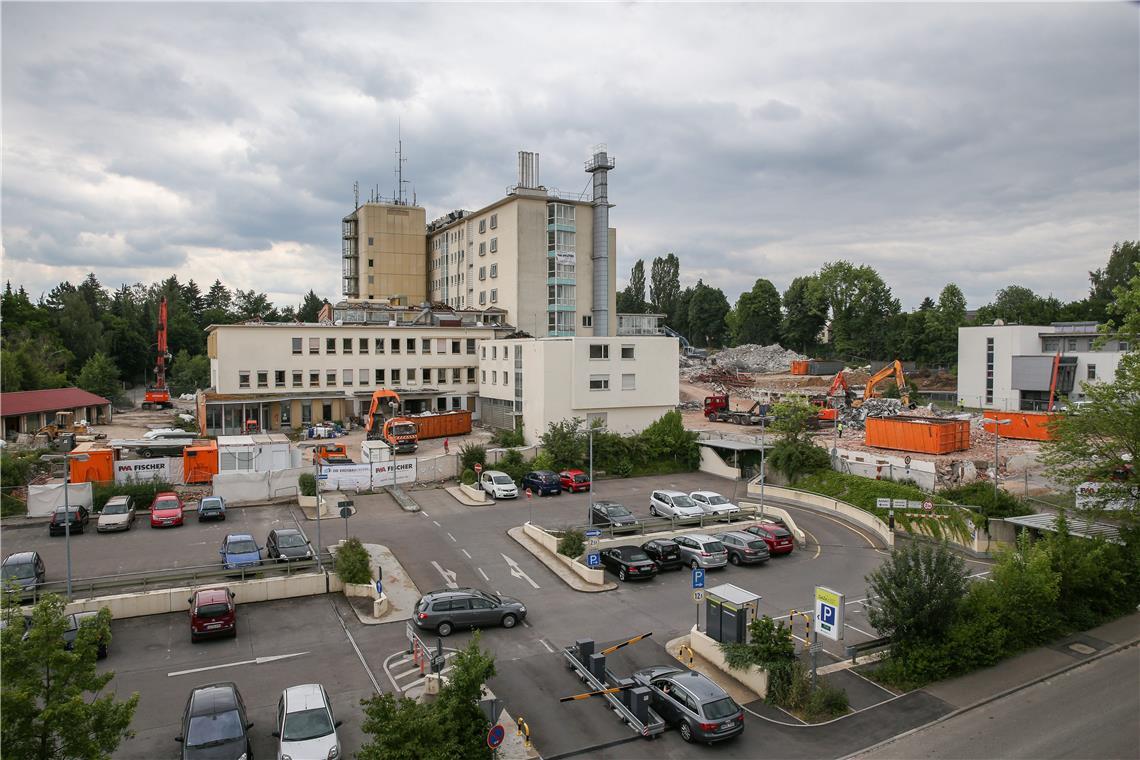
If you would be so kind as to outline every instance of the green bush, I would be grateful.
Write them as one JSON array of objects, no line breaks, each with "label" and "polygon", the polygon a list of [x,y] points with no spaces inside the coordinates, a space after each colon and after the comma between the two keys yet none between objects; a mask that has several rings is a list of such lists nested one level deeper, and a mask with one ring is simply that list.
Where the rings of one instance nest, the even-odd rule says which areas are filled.
[{"label": "green bush", "polygon": [[473,443],[463,445],[459,452],[460,458],[460,466],[461,470],[471,469],[474,470],[477,463],[482,466],[486,466],[486,451],[484,447]]},{"label": "green bush", "polygon": [[541,452],[528,463],[531,470],[540,470],[557,471],[555,463],[550,455],[545,452]]},{"label": "green bush", "polygon": [[27,505],[25,501],[13,495],[8,491],[0,492],[0,516],[5,517],[26,514],[27,510]]},{"label": "green bush", "polygon": [[557,547],[558,553],[571,558],[578,558],[583,554],[585,547],[585,537],[583,532],[579,530],[570,530],[565,533],[559,541]]},{"label": "green bush", "polygon": [[301,495],[308,497],[314,497],[317,493],[317,484],[316,479],[313,473],[305,472],[300,475],[298,481],[298,485]]},{"label": "green bush", "polygon": [[1003,518],[1030,514],[1034,512],[1022,500],[1002,489],[998,489],[996,504],[992,482],[976,481],[967,485],[941,491],[940,495],[946,499],[958,504],[975,506],[988,518]]},{"label": "green bush", "polygon": [[809,722],[829,720],[847,713],[849,708],[849,700],[845,691],[828,683],[821,678],[817,684],[816,688],[807,701],[804,711]]},{"label": "green bush", "polygon": [[347,583],[362,584],[371,583],[371,562],[369,554],[358,538],[352,537],[340,545],[336,552],[335,559],[336,572],[343,582]]},{"label": "green bush", "polygon": [[477,476],[473,469],[464,469],[461,475],[461,483],[470,486],[475,484],[477,480]]},{"label": "green bush", "polygon": [[551,458],[557,469],[581,468],[587,459],[587,436],[583,429],[583,421],[580,417],[548,424],[548,429],[541,437],[540,442],[543,449]]},{"label": "green bush", "polygon": [[790,706],[796,659],[791,627],[766,615],[752,621],[749,626],[749,643],[721,643],[719,646],[730,669],[746,670],[754,666],[768,670],[769,683],[766,701],[779,706]]},{"label": "green bush", "polygon": [[777,442],[767,458],[767,463],[780,472],[793,484],[802,476],[830,468],[830,457],[827,451],[806,440],[784,437]]},{"label": "green bush", "polygon": [[499,430],[492,437],[491,442],[494,447],[503,448],[508,448],[524,446],[525,442],[524,436],[522,432],[518,430]]},{"label": "green bush", "polygon": [[161,492],[174,491],[175,487],[169,483],[158,481],[141,481],[120,484],[114,483],[98,483],[93,485],[93,511],[97,513],[101,512],[105,504],[112,496],[123,495],[132,495],[137,510],[148,510],[156,495]]},{"label": "green bush", "polygon": [[528,464],[519,451],[511,449],[492,467],[505,473],[514,480],[516,484],[520,483],[523,477],[528,471]]}]

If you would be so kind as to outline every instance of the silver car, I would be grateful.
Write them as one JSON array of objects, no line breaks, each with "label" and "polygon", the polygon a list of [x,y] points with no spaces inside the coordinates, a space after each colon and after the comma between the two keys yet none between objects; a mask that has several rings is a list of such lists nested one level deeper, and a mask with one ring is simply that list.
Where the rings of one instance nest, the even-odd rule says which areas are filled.
[{"label": "silver car", "polygon": [[692,499],[689,495],[682,492],[669,490],[655,490],[651,495],[649,511],[652,516],[684,518],[689,517],[698,517],[704,514],[705,510]]},{"label": "silver car", "polygon": [[434,630],[442,637],[450,635],[455,628],[481,628],[497,625],[507,628],[512,628],[525,619],[527,611],[522,602],[510,597],[498,596],[473,588],[435,590],[421,598],[416,606],[413,621],[420,628]]},{"label": "silver car", "polygon": [[125,531],[132,527],[136,514],[133,499],[130,495],[120,495],[109,498],[101,511],[97,524],[97,532]]},{"label": "silver car", "polygon": [[703,534],[685,534],[671,539],[678,545],[681,555],[682,563],[693,568],[715,568],[727,566],[728,561],[728,553],[724,545],[714,537]]}]

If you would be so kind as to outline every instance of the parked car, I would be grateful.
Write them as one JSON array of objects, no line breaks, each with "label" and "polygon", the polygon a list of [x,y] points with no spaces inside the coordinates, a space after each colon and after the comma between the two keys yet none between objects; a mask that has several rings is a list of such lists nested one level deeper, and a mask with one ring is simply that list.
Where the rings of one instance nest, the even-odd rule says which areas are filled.
[{"label": "parked car", "polygon": [[83,505],[74,505],[67,507],[57,507],[53,512],[49,524],[49,536],[63,535],[67,532],[73,533],[83,533],[89,521],[89,511]]},{"label": "parked car", "polygon": [[527,472],[522,481],[523,488],[530,488],[533,494],[540,497],[549,494],[559,495],[562,491],[562,487],[560,479],[558,475],[552,471],[546,470]]},{"label": "parked car", "polygon": [[234,602],[235,594],[226,587],[215,587],[197,590],[188,600],[191,635],[191,641],[196,642],[202,638],[226,635],[236,637],[236,606]]},{"label": "parked car", "polygon": [[586,473],[578,469],[562,470],[559,475],[562,488],[571,492],[571,493],[590,490],[590,478]]},{"label": "parked car", "polygon": [[754,534],[742,531],[734,531],[713,536],[724,545],[728,553],[729,562],[735,565],[765,563],[770,559],[770,552],[766,542]]},{"label": "parked car", "polygon": [[[81,612],[65,614],[64,618],[66,625],[62,638],[65,650],[72,650],[77,639],[81,627],[88,621],[97,617],[98,613],[94,611]],[[101,640],[97,643],[96,658],[101,659],[108,655],[108,641]],[[30,634],[34,625],[34,618],[27,618],[24,623],[25,631],[24,636],[25,640]]]},{"label": "parked car", "polygon": [[198,521],[211,520],[215,519],[225,521],[226,517],[226,505],[223,497],[217,496],[208,496],[200,499],[197,514]]},{"label": "parked car", "polygon": [[187,702],[181,724],[181,732],[175,739],[182,744],[181,760],[250,760],[252,756],[251,742],[248,732],[254,725],[248,718],[248,713],[236,685],[231,682],[222,682],[198,687],[192,690]]},{"label": "parked car", "polygon": [[657,666],[633,672],[632,679],[638,684],[650,688],[650,704],[666,723],[677,727],[682,739],[687,742],[700,741],[710,743],[738,736],[744,729],[744,713],[742,708],[720,687],[707,677],[697,672],[669,666]]},{"label": "parked car", "polygon": [[117,495],[108,499],[99,516],[97,523],[97,532],[108,532],[129,530],[132,526],[136,515],[133,497],[129,495]]},{"label": "parked car", "polygon": [[9,554],[0,566],[4,591],[8,590],[12,583],[15,587],[14,593],[19,593],[22,599],[33,598],[41,585],[46,581],[46,571],[44,561],[36,551],[27,551]]},{"label": "parked car", "polygon": [[746,532],[753,534],[765,541],[768,546],[771,555],[792,553],[794,546],[794,542],[791,532],[773,523],[762,522],[745,528]]},{"label": "parked car", "polygon": [[616,502],[603,500],[595,502],[592,506],[590,512],[590,524],[603,527],[612,527],[616,533],[620,529],[636,530],[639,523],[635,516],[623,505]]},{"label": "parked car", "polygon": [[650,558],[654,560],[660,570],[673,569],[680,569],[683,565],[679,547],[672,539],[654,539],[641,545],[642,550],[646,552]]},{"label": "parked car", "polygon": [[278,739],[277,757],[298,760],[311,758],[321,760],[341,758],[340,747],[336,729],[342,722],[334,719],[330,700],[324,687],[319,684],[306,684],[286,688],[279,699],[276,728],[272,735]]},{"label": "parked car", "polygon": [[708,513],[720,515],[727,515],[740,512],[740,508],[731,502],[721,494],[711,491],[694,491],[689,494],[692,499]]},{"label": "parked car", "polygon": [[779,516],[768,514],[762,514],[758,520],[762,523],[768,523],[776,525],[790,532],[792,532],[785,520]]},{"label": "parked car", "polygon": [[704,514],[704,509],[683,492],[666,490],[652,491],[649,510],[651,515],[665,517],[695,517]]},{"label": "parked car", "polygon": [[157,494],[151,506],[150,523],[152,528],[162,527],[179,526],[183,525],[183,504],[181,499],[175,492],[162,492]]},{"label": "parked car", "polygon": [[648,579],[653,578],[657,572],[657,564],[638,546],[619,546],[604,549],[600,553],[600,559],[603,566],[617,574],[620,580],[624,581],[629,578]]},{"label": "parked car", "polygon": [[239,569],[259,566],[261,561],[260,548],[250,534],[230,534],[225,537],[219,552],[222,557],[225,569]]},{"label": "parked car", "polygon": [[267,538],[266,551],[269,558],[280,560],[310,559],[314,556],[311,545],[304,533],[297,529],[289,528],[273,529]]},{"label": "parked car", "polygon": [[496,499],[502,498],[509,499],[518,498],[518,489],[513,480],[505,472],[490,470],[484,470],[481,476],[480,482],[482,489]]},{"label": "parked car", "polygon": [[684,534],[673,539],[678,545],[683,563],[693,568],[711,568],[724,567],[728,561],[728,554],[723,544],[711,536],[703,534]]},{"label": "parked car", "polygon": [[511,628],[525,619],[527,611],[522,602],[511,597],[497,596],[474,588],[439,589],[427,594],[418,601],[414,621],[418,627],[436,631],[441,638],[450,635],[455,628],[467,628],[500,625],[505,628]]},{"label": "parked car", "polygon": [[180,439],[194,440],[197,436],[197,433],[176,428],[161,428],[157,429],[152,429],[143,434],[142,439],[147,440]]}]

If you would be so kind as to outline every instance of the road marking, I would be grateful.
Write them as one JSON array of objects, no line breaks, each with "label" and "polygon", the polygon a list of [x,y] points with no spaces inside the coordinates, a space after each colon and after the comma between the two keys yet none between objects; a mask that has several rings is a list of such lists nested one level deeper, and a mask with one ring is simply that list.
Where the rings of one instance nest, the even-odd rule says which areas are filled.
[{"label": "road marking", "polygon": [[438,521],[434,520],[433,519],[433,524],[437,527],[442,527],[440,523]]},{"label": "road marking", "polygon": [[485,581],[489,582],[489,578],[482,568],[477,568],[478,571]]},{"label": "road marking", "polygon": [[430,518],[430,515],[424,511],[421,510],[421,514],[426,518]]},{"label": "road marking", "polygon": [[461,550],[468,559],[472,559],[472,556],[464,549]]},{"label": "road marking", "polygon": [[306,655],[310,652],[295,653],[258,658],[242,661],[179,671],[169,672],[167,675],[171,677],[232,667],[251,664],[257,665],[270,663],[281,660]]},{"label": "road marking", "polygon": [[821,551],[821,544],[815,536],[809,531],[803,529],[805,534],[810,537],[812,541],[816,543],[816,550],[815,554],[812,558],[813,560],[819,558]]},{"label": "road marking", "polygon": [[447,534],[448,538],[454,542],[456,542],[456,540],[454,536],[449,532]]},{"label": "road marking", "polygon": [[367,662],[364,657],[354,638],[348,629],[340,612],[335,603],[331,603],[332,608],[338,619],[344,632],[368,677],[377,695],[382,693],[380,686]]},{"label": "road marking", "polygon": [[445,582],[448,588],[454,589],[458,588],[456,581],[456,573],[442,568],[434,559],[431,563],[444,579]]},{"label": "road marking", "polygon": [[846,627],[871,638],[876,638],[874,634],[864,631],[848,623],[845,623]]},{"label": "road marking", "polygon": [[554,653],[556,651],[543,639],[539,639],[539,641],[550,653]]},{"label": "road marking", "polygon": [[535,582],[521,569],[516,561],[504,554],[500,554],[510,567],[511,576],[525,580],[535,589],[540,589],[540,586]]},{"label": "road marking", "polygon": [[530,628],[532,627],[526,620],[522,621],[524,626],[528,628]]},{"label": "road marking", "polygon": [[[863,538],[868,542],[872,549],[881,553],[886,553],[879,549],[871,538],[865,533],[846,522],[822,513],[800,507],[799,510],[808,512],[814,516],[818,516],[831,521],[855,533]],[[796,508],[791,505],[781,505],[787,508]]]}]

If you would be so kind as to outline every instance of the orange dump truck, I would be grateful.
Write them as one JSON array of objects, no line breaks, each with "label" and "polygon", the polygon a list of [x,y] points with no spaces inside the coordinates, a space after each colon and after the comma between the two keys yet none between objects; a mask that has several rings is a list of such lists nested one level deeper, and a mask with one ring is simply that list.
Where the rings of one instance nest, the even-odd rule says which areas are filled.
[{"label": "orange dump truck", "polygon": [[995,425],[991,423],[983,423],[983,427],[987,432],[994,433],[996,427],[998,436],[1003,438],[1044,441],[1052,440],[1049,428],[1050,423],[1054,420],[1058,419],[1060,415],[1041,412],[1015,412],[985,411],[984,418],[991,420],[1009,420],[1009,424]]},{"label": "orange dump truck", "polygon": [[943,454],[966,450],[970,445],[970,424],[968,420],[960,420],[914,417],[900,415],[888,417],[867,417],[865,421],[866,436],[865,443],[874,447],[931,454]]}]

